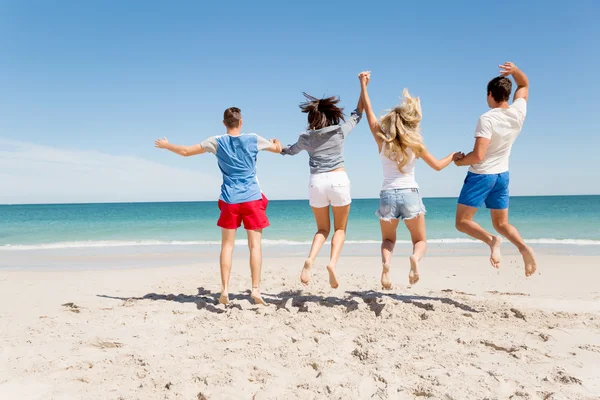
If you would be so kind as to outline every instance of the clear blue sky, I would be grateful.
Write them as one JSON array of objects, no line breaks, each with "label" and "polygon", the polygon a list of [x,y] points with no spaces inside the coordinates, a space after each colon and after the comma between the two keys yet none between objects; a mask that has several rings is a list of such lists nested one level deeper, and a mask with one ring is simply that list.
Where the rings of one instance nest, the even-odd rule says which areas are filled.
[{"label": "clear blue sky", "polygon": [[[154,139],[165,136],[173,143],[191,144],[224,131],[221,122],[223,109],[233,105],[242,108],[245,130],[292,143],[306,126],[306,116],[298,110],[302,90],[314,95],[339,95],[348,114],[355,106],[359,92],[357,72],[372,70],[371,98],[378,113],[395,105],[404,86],[421,98],[424,112],[423,133],[428,149],[439,158],[455,150],[471,150],[477,117],[487,111],[485,87],[503,61],[513,61],[530,76],[531,86],[528,114],[524,130],[514,146],[511,162],[511,187],[513,195],[600,193],[600,170],[595,162],[600,146],[597,118],[599,85],[600,3],[592,1],[552,2],[545,1],[361,2],[301,1],[297,2],[101,1],[0,1],[0,203],[94,201],[211,200],[218,198],[220,177],[214,156],[208,154],[189,159],[152,148]],[[269,198],[306,198],[308,169],[306,152],[292,158],[267,153],[259,155],[259,179]],[[355,197],[378,197],[382,170],[367,125],[363,122],[354,130],[346,144],[346,161]],[[457,196],[466,170],[452,166],[435,173],[420,161],[416,175],[425,196]]]}]

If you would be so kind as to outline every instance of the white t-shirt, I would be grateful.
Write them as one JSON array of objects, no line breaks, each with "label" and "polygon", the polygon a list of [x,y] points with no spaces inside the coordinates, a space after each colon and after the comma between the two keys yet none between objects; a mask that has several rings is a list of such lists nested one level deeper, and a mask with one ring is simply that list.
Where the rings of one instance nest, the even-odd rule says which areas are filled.
[{"label": "white t-shirt", "polygon": [[480,117],[475,132],[475,138],[481,137],[489,139],[490,141],[486,154],[481,162],[475,164],[470,167],[469,171],[478,174],[499,174],[509,171],[509,158],[511,151],[512,145],[521,131],[526,116],[527,106],[526,99],[520,98],[515,100],[509,108],[495,108],[487,112]]}]

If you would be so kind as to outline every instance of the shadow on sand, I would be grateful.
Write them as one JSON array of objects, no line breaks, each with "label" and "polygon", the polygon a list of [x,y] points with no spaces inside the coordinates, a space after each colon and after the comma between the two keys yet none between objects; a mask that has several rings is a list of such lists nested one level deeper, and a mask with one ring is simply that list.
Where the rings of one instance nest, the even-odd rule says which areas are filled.
[{"label": "shadow on sand", "polygon": [[[471,313],[481,312],[468,305],[446,297],[436,297],[413,295],[404,295],[390,292],[366,291],[348,291],[345,297],[306,295],[300,290],[288,290],[277,294],[263,293],[263,298],[267,304],[275,306],[277,310],[283,308],[288,309],[294,306],[300,312],[308,311],[310,304],[326,307],[345,307],[347,312],[358,310],[361,303],[366,304],[378,317],[386,304],[378,301],[386,297],[401,302],[409,304],[427,311],[432,311],[436,308],[432,302],[439,302],[453,306],[463,311]],[[126,301],[156,300],[172,301],[180,303],[195,303],[198,310],[204,310],[215,313],[223,313],[232,308],[243,309],[255,309],[262,306],[250,304],[250,290],[243,294],[230,294],[230,300],[236,301],[249,300],[243,304],[233,303],[225,307],[219,305],[218,299],[220,294],[200,287],[196,295],[174,294],[164,294],[150,293],[140,297],[120,297],[105,295],[97,295],[103,298]]]}]

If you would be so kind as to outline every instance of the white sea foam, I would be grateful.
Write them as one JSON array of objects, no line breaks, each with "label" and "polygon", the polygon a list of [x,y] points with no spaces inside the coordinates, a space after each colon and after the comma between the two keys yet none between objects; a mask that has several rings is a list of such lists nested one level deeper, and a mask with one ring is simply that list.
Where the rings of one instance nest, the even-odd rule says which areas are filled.
[{"label": "white sea foam", "polygon": [[[220,241],[172,241],[150,240],[125,240],[121,241],[82,241],[60,242],[40,244],[12,245],[10,244],[0,245],[0,251],[19,251],[42,250],[69,249],[124,247],[143,246],[216,246],[220,245]],[[528,239],[526,243],[536,244],[559,245],[588,246],[600,246],[600,240],[578,239],[561,239],[542,238],[538,239]],[[262,245],[269,246],[295,246],[310,245],[312,241],[276,240],[264,239]],[[444,239],[432,239],[427,242],[431,244],[471,244],[478,243],[478,241],[464,238],[448,238]],[[379,244],[380,240],[348,240],[346,244]],[[236,240],[236,244],[243,245],[247,244],[247,240]],[[400,240],[396,243],[405,244],[409,244],[411,241]]]}]

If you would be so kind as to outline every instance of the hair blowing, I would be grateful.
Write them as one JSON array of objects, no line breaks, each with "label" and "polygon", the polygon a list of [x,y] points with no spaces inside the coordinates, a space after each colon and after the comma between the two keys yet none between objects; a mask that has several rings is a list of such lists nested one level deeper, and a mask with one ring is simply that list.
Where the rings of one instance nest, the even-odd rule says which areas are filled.
[{"label": "hair blowing", "polygon": [[379,134],[384,140],[383,151],[385,156],[396,162],[400,172],[410,160],[408,150],[411,149],[415,157],[418,157],[425,148],[419,126],[422,116],[419,97],[415,98],[411,97],[407,89],[404,89],[402,94],[403,98],[401,103],[381,118],[380,125],[383,132]]},{"label": "hair blowing", "polygon": [[343,109],[337,106],[340,100],[339,97],[332,96],[327,98],[318,99],[303,92],[303,96],[308,100],[300,104],[301,111],[308,114],[308,129],[315,130],[321,129],[330,126],[339,124],[341,121],[345,121],[343,113]]}]

